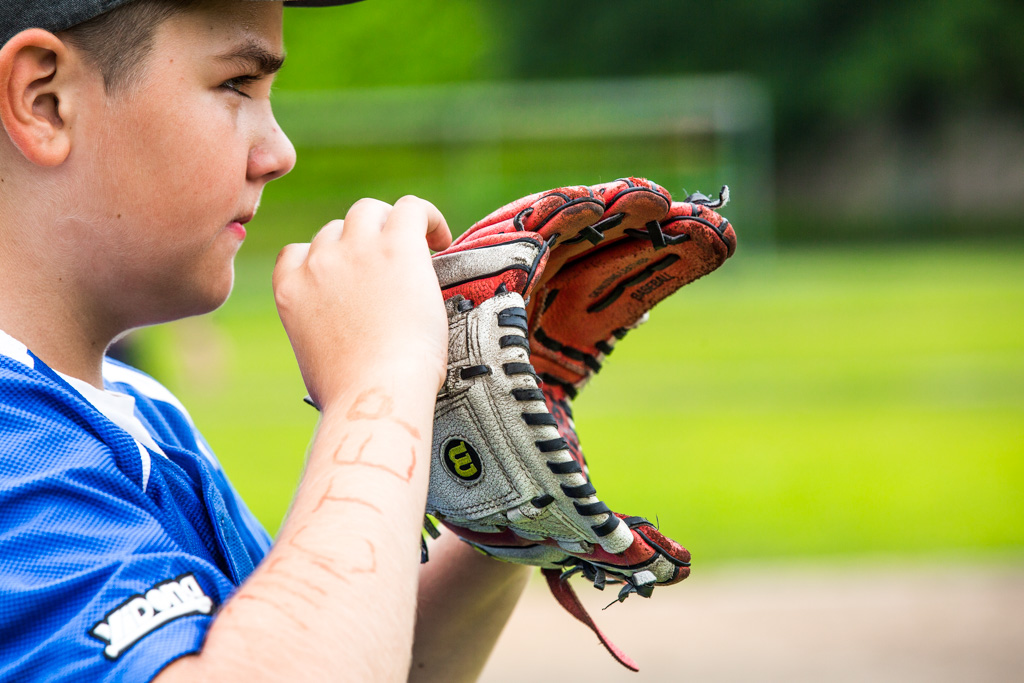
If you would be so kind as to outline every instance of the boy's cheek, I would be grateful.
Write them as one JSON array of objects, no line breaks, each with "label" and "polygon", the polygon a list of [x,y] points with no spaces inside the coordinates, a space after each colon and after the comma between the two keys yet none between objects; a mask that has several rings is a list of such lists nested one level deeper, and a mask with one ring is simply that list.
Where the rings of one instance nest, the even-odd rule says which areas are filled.
[{"label": "boy's cheek", "polygon": [[[176,107],[151,88],[142,88],[137,100],[109,105],[107,117],[81,149],[88,160],[80,172],[88,202],[94,203],[93,213],[115,223],[111,230],[128,241],[162,240],[172,237],[183,242],[206,243],[233,218],[254,208],[255,198],[245,197],[250,146],[243,138],[234,117],[216,97],[188,90],[178,93]],[[150,233],[150,238],[132,232]]]}]

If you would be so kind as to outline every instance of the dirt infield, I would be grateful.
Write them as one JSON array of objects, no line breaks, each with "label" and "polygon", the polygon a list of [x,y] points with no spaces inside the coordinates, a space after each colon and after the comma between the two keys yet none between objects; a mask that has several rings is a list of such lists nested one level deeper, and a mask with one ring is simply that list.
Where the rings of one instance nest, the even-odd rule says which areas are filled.
[{"label": "dirt infield", "polygon": [[574,584],[590,613],[607,634],[641,665],[639,675],[624,670],[609,657],[586,628],[560,609],[541,584],[535,581],[513,615],[481,680],[486,683],[533,681],[709,681],[863,682],[1024,681],[1024,563],[971,565],[877,566],[859,560],[856,566],[843,568],[789,565],[782,567],[736,567],[690,578],[681,586],[663,590],[647,601],[633,597],[602,612],[600,608],[615,597],[611,588],[601,594],[582,583]]}]

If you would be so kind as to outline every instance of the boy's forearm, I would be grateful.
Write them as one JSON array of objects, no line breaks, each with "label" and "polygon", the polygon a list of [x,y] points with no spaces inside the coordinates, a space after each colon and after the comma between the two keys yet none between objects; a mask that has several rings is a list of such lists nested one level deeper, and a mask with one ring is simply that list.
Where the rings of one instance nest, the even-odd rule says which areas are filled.
[{"label": "boy's forearm", "polygon": [[419,596],[412,664],[409,677],[410,681],[455,683],[461,681],[475,681],[479,676],[527,582],[532,568],[498,561],[482,555],[448,531],[430,546],[430,561],[421,568]]},{"label": "boy's forearm", "polygon": [[331,406],[326,406],[310,452],[307,467],[291,510],[271,552],[216,617],[200,655],[181,659],[162,673],[158,681],[173,681],[178,673],[196,680],[216,680],[215,675],[248,682],[277,679],[283,670],[296,680],[405,680],[408,672],[416,605],[419,530],[424,509],[435,386],[409,377],[355,385]]}]

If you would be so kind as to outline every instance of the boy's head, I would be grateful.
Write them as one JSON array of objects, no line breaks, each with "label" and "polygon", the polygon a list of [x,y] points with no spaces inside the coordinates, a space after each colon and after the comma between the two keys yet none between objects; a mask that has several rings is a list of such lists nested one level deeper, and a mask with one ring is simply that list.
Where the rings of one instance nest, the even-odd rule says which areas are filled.
[{"label": "boy's head", "polygon": [[[96,0],[92,2],[20,2],[26,15],[52,12],[46,22],[30,15],[27,29],[6,15],[0,22],[7,36],[0,53],[0,208],[0,268],[10,278],[59,277],[75,310],[86,312],[98,335],[211,310],[230,293],[234,257],[266,183],[288,172],[294,162],[294,149],[274,120],[269,103],[270,82],[283,60],[281,33],[282,2],[251,0],[138,0],[124,3]],[[119,5],[113,11],[69,18],[57,10],[62,5],[76,8]]]}]

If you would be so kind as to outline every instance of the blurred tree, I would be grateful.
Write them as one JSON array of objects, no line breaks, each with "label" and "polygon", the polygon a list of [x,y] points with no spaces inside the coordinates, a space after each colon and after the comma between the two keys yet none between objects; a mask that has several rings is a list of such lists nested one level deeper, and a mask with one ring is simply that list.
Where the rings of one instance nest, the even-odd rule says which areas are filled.
[{"label": "blurred tree", "polygon": [[743,71],[764,77],[775,93],[780,138],[793,140],[816,131],[825,132],[838,123],[859,123],[879,116],[916,124],[940,111],[968,104],[1024,110],[1024,3],[1014,0],[898,0],[891,2],[872,0],[825,2],[818,0],[725,0],[699,4],[665,0],[558,0],[491,0],[501,32],[503,62],[508,76],[534,78],[627,76],[633,74]]},{"label": "blurred tree", "polygon": [[495,59],[492,28],[485,3],[479,0],[374,0],[349,6],[322,10],[290,9],[286,11],[285,43],[289,50],[288,63],[276,82],[277,87],[290,90],[306,90],[453,82],[492,78],[496,72],[493,66]]}]

